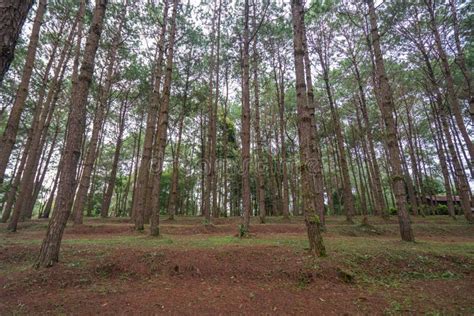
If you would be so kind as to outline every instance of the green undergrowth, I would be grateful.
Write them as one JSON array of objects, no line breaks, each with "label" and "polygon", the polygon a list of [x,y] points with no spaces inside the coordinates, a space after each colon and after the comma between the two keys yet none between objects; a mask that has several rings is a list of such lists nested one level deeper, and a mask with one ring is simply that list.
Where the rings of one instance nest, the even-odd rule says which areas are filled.
[{"label": "green undergrowth", "polygon": [[[93,237],[95,236],[70,239],[66,237],[63,241],[62,245],[70,245],[114,247],[135,247],[139,248],[160,247],[177,249],[184,248],[216,248],[226,246],[285,246],[303,249],[309,247],[305,235],[270,235],[254,236],[247,238],[240,238],[236,236],[199,234],[183,236],[171,235],[163,235],[159,237],[152,237],[142,234],[133,234],[131,235],[116,235]],[[390,255],[399,251],[411,252],[420,254],[429,253],[436,255],[459,255],[474,258],[474,243],[467,241],[439,241],[418,239],[413,243],[402,242],[396,238],[382,238],[360,237],[354,238],[350,236],[331,236],[324,239],[326,246],[330,253],[346,253],[350,254],[379,253]],[[0,238],[0,246],[17,245],[38,245],[42,242],[40,238]]]}]

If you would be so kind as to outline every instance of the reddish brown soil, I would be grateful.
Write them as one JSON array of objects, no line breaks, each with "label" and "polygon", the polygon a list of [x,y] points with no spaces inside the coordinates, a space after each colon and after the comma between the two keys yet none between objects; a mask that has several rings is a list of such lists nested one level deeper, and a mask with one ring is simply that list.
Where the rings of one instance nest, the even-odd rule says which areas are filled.
[{"label": "reddish brown soil", "polygon": [[[106,245],[65,244],[62,248],[61,262],[52,268],[37,270],[31,268],[40,245],[24,242],[43,237],[45,230],[26,225],[17,235],[2,232],[0,236],[7,241],[0,243],[0,315],[21,314],[39,315],[44,314],[148,314],[163,313],[181,315],[209,314],[213,315],[232,314],[265,315],[273,314],[324,315],[354,314],[415,313],[437,311],[442,313],[471,314],[474,310],[473,288],[474,280],[473,261],[470,257],[427,254],[420,260],[415,254],[399,259],[376,255],[357,261],[356,271],[348,270],[347,255],[342,253],[331,253],[327,259],[311,259],[304,250],[287,246],[249,245],[231,245],[215,247],[173,249],[173,245],[155,248]],[[163,223],[162,232],[173,236],[182,235],[188,238],[201,238],[197,234],[224,236],[235,233],[235,224],[223,221],[205,229],[197,220],[180,220],[179,223]],[[84,237],[105,238],[135,234],[128,223],[95,221],[81,227],[67,228],[65,239],[80,239]],[[304,228],[300,220],[290,223],[273,223],[262,226],[254,225],[252,231],[259,237],[280,234],[283,240],[288,233],[304,236]],[[388,286],[375,281],[391,280],[410,273],[421,273],[427,271],[434,274],[450,271],[459,277],[446,279],[421,280],[401,278],[402,282]],[[472,228],[464,238],[473,241]],[[372,279],[368,283],[357,271],[364,271],[364,276]],[[455,237],[437,236],[441,241]],[[336,235],[336,228],[325,236]],[[373,238],[387,238],[383,233]]]}]

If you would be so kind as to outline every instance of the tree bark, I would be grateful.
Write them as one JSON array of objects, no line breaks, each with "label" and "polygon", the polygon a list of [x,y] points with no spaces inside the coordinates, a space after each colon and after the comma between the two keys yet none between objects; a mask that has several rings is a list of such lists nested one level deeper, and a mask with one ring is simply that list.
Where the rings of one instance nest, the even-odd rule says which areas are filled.
[{"label": "tree bark", "polygon": [[[15,143],[21,117],[28,95],[30,81],[33,71],[39,39],[39,35],[44,14],[46,13],[47,0],[40,0],[33,25],[27,52],[26,59],[21,80],[16,95],[14,103],[10,111],[10,114],[7,123],[0,141],[0,184],[3,183],[4,178],[9,159]],[[0,22],[5,18],[1,15]],[[3,28],[0,28],[2,31],[3,33]]]},{"label": "tree bark", "polygon": [[100,89],[100,93],[97,107],[93,123],[92,133],[84,162],[83,169],[75,199],[72,213],[74,218],[73,219],[75,225],[81,225],[83,222],[83,215],[91,182],[91,178],[95,162],[97,158],[98,151],[99,137],[106,118],[106,114],[108,107],[110,95],[112,90],[113,82],[116,71],[116,63],[117,53],[120,45],[122,28],[124,21],[126,11],[122,9],[119,25],[106,59],[107,63],[105,83]]},{"label": "tree bark", "polygon": [[[311,64],[308,49],[306,31],[304,21],[304,13],[297,19],[300,19],[301,36],[303,56],[303,60],[305,80],[307,104],[307,110],[310,111],[311,125],[312,127],[310,135],[311,139],[311,144],[308,148],[312,153],[311,157],[306,156],[305,160],[301,160],[302,164],[308,164],[309,172],[312,178],[312,185],[311,187],[314,191],[314,197],[315,209],[318,213],[320,223],[323,228],[325,224],[324,203],[324,188],[322,158],[321,153],[320,138],[314,116],[317,104],[314,98],[313,86],[311,74]],[[312,220],[307,223],[309,223],[311,227],[308,226],[308,231],[317,229],[313,227]],[[304,10],[303,2],[300,1],[301,9]],[[302,176],[302,182],[305,183],[303,178]],[[295,49],[295,57],[296,55],[296,47]],[[302,149],[300,147],[300,155]]]},{"label": "tree bark", "polygon": [[383,197],[383,189],[382,185],[381,180],[380,170],[375,152],[375,148],[372,131],[368,116],[366,98],[361,78],[357,61],[354,53],[351,57],[351,59],[356,79],[359,92],[359,102],[358,102],[362,115],[365,127],[364,131],[365,131],[367,138],[370,157],[370,162],[371,172],[373,176],[374,188],[374,200],[375,214],[385,217],[388,213],[386,207]]},{"label": "tree bark", "polygon": [[[302,180],[302,193],[305,218],[311,254],[324,257],[326,253],[320,229],[321,222],[319,214],[324,211],[316,208],[317,206],[314,188],[313,177],[311,173],[311,162],[314,161],[314,151],[312,147],[314,144],[315,126],[313,123],[314,117],[314,111],[310,106],[314,105],[309,103],[307,87],[305,80],[305,65],[304,34],[304,9],[302,0],[292,0],[291,4],[292,12],[294,53],[296,80],[296,89],[298,121],[298,133],[300,145],[300,161],[301,165],[300,169]],[[306,77],[311,77],[311,73],[306,73]],[[310,72],[310,67],[306,67],[306,71]],[[317,158],[316,164],[320,163]],[[322,194],[322,187],[319,188]]]},{"label": "tree bark", "polygon": [[[259,71],[259,56],[257,47],[258,37],[255,35],[252,48],[253,52],[253,75],[254,109],[255,116],[254,123],[256,154],[256,164],[255,164],[257,176],[256,180],[258,205],[260,222],[265,224],[265,217],[266,213],[265,206],[265,182],[263,173],[264,159],[262,148],[262,139],[260,129],[260,90],[258,73]],[[254,11],[252,24],[254,33],[257,29],[255,6],[254,4]],[[288,213],[286,213],[285,217],[288,218]]]},{"label": "tree bark", "polygon": [[187,105],[187,100],[189,81],[189,71],[188,73],[185,85],[185,94],[183,98],[183,103],[179,119],[178,134],[178,138],[175,153],[173,158],[172,177],[170,197],[168,207],[169,219],[173,221],[177,210],[178,191],[179,183],[179,163],[181,146],[183,126],[184,124],[185,113]]},{"label": "tree bark", "polygon": [[323,79],[325,84],[325,88],[329,103],[332,121],[333,122],[336,136],[336,141],[340,157],[340,163],[343,181],[342,184],[343,190],[344,208],[346,215],[346,220],[351,223],[353,223],[353,216],[355,215],[354,204],[350,179],[348,164],[346,156],[343,133],[339,116],[336,106],[334,102],[329,79],[329,66],[324,57],[328,54],[323,51],[323,47],[317,47],[317,50],[321,67],[323,71]]},{"label": "tree bark", "polygon": [[176,17],[179,4],[179,0],[173,0],[173,6],[171,20],[171,25],[169,37],[168,52],[166,63],[165,79],[164,82],[160,109],[156,135],[157,140],[154,154],[156,157],[157,162],[156,166],[152,171],[152,179],[153,183],[150,226],[150,236],[159,236],[159,221],[160,203],[161,181],[161,176],[163,167],[164,157],[167,139],[168,121],[169,112],[170,94],[172,79],[174,48],[176,32]]},{"label": "tree bark", "polygon": [[[48,64],[46,66],[38,99],[35,110],[35,113],[31,129],[33,133],[23,175],[19,187],[19,194],[14,209],[13,216],[8,228],[12,231],[16,231],[17,224],[19,219],[31,218],[32,213],[35,200],[34,197],[34,180],[40,160],[43,148],[48,136],[49,128],[57,102],[59,95],[60,89],[70,50],[70,44],[73,38],[74,34],[75,25],[73,25],[60,56],[59,61],[54,70],[54,74],[47,95],[46,90],[49,80],[49,73],[53,64],[59,44],[59,40],[54,43]],[[64,20],[60,28],[60,33],[62,32],[66,21]]]},{"label": "tree bark", "polygon": [[375,70],[378,80],[378,84],[375,88],[379,90],[381,112],[385,125],[385,139],[389,154],[389,159],[392,170],[392,179],[397,209],[401,238],[405,241],[414,241],[414,237],[408,212],[406,206],[406,196],[402,165],[400,159],[395,121],[392,114],[395,108],[391,88],[385,70],[384,62],[381,47],[377,23],[377,19],[375,11],[374,0],[368,0],[371,31],[372,46],[374,51],[375,59]]},{"label": "tree bark", "polygon": [[80,72],[77,84],[73,89],[71,99],[71,109],[68,118],[68,131],[65,143],[65,147],[62,159],[62,165],[58,187],[58,192],[52,218],[48,226],[46,236],[42,243],[40,253],[35,265],[38,267],[48,267],[54,265],[59,259],[59,253],[62,237],[70,212],[75,187],[77,167],[80,155],[82,139],[85,131],[85,125],[87,98],[93,74],[96,54],[103,26],[104,18],[107,4],[107,0],[96,0],[96,5],[93,14],[92,21],[86,44]]},{"label": "tree bark", "polygon": [[474,146],[465,125],[461,111],[461,107],[456,93],[454,81],[446,52],[442,45],[442,42],[436,21],[435,11],[433,0],[424,0],[427,7],[430,18],[430,26],[434,36],[437,51],[442,67],[443,72],[446,82],[446,87],[449,105],[452,112],[453,112],[456,123],[468,150],[470,159],[468,161],[470,171],[471,169],[471,174],[474,174],[473,168],[474,162]]},{"label": "tree bark", "polygon": [[469,100],[470,108],[469,108],[471,119],[474,123],[474,88],[472,82],[472,78],[471,69],[466,65],[465,56],[461,44],[459,25],[458,17],[457,15],[456,0],[449,0],[449,3],[451,11],[451,15],[453,26],[453,31],[456,49],[456,62],[461,70],[464,77],[465,82]]},{"label": "tree bark", "polygon": [[250,90],[249,83],[250,79],[249,66],[249,43],[250,39],[249,30],[249,0],[244,0],[244,24],[243,41],[241,67],[242,67],[242,125],[241,136],[242,148],[241,159],[242,187],[242,213],[243,211],[242,226],[240,233],[240,235],[247,235],[249,231],[251,211],[251,197],[249,173],[250,161]]},{"label": "tree bark", "polygon": [[[107,218],[114,189],[115,185],[120,155],[123,139],[123,133],[124,133],[127,109],[128,92],[121,104],[119,114],[119,124],[113,159],[111,171],[109,176],[106,190],[102,201],[100,214],[102,218]],[[118,199],[116,203],[119,203]]]},{"label": "tree bark", "polygon": [[279,135],[281,144],[282,172],[283,191],[282,198],[282,212],[284,217],[287,218],[289,217],[289,195],[288,178],[287,155],[287,148],[285,138],[286,129],[285,112],[285,97],[284,72],[283,67],[280,56],[279,52],[277,52],[278,60],[278,76],[276,67],[274,67],[274,76],[278,103],[279,125]]},{"label": "tree bark", "polygon": [[[453,199],[453,194],[450,182],[449,170],[448,168],[446,154],[444,146],[442,139],[443,137],[442,132],[442,128],[443,127],[439,126],[434,105],[430,102],[434,125],[435,126],[434,130],[431,122],[429,125],[430,131],[435,142],[435,146],[440,164],[443,177],[444,184],[447,200],[448,214],[454,219],[456,219],[454,206]],[[429,120],[432,118],[429,113],[425,108],[426,116]]]},{"label": "tree bark", "polygon": [[161,83],[162,71],[162,66],[165,50],[164,45],[167,25],[167,21],[169,5],[168,1],[164,1],[163,18],[162,27],[160,33],[160,39],[158,45],[159,52],[156,62],[154,73],[154,85],[149,102],[148,107],[147,120],[143,148],[136,185],[134,188],[134,199],[132,208],[133,208],[132,212],[134,216],[135,224],[135,229],[140,231],[144,229],[145,215],[148,197],[147,193],[149,185],[150,169],[150,165],[152,154],[159,104]]},{"label": "tree bark", "polygon": [[14,53],[16,45],[24,23],[33,4],[33,0],[4,0],[0,7],[0,85],[1,85],[4,77],[8,70],[10,65],[14,58]]},{"label": "tree bark", "polygon": [[447,117],[449,117],[449,111],[443,103],[443,99],[439,85],[427,51],[421,41],[415,41],[416,46],[420,52],[426,68],[426,72],[430,86],[432,96],[436,105],[435,109],[438,114],[438,126],[442,128],[444,137],[440,137],[441,142],[446,140],[449,154],[450,159],[454,169],[454,181],[459,192],[462,207],[465,217],[468,221],[472,222],[473,218],[471,210],[471,194],[469,184],[461,164],[459,156],[456,151],[455,145],[451,133]]}]

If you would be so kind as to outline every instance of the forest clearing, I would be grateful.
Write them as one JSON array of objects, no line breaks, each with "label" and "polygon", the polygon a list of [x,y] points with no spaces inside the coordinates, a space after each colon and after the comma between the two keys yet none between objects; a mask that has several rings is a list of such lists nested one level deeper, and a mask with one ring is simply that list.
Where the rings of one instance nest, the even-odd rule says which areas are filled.
[{"label": "forest clearing", "polygon": [[212,227],[202,226],[202,218],[179,217],[173,221],[166,220],[161,224],[163,236],[158,239],[134,231],[133,226],[123,219],[89,219],[80,227],[68,227],[65,232],[60,264],[46,270],[31,269],[47,224],[43,219],[23,224],[16,236],[5,232],[5,225],[1,226],[0,265],[0,310],[7,314],[133,314],[137,312],[148,314],[265,314],[318,314],[322,315],[427,313],[432,315],[447,314],[472,314],[474,310],[472,287],[474,283],[474,227],[461,220],[454,222],[444,216],[416,218],[413,225],[418,240],[414,245],[399,241],[396,219],[377,220],[372,227],[347,224],[342,217],[329,217],[324,235],[328,256],[324,258],[312,258],[307,252],[308,243],[302,217],[286,221],[280,217],[269,219],[266,225],[254,223],[252,237],[241,239],[235,234],[239,218],[219,218]]},{"label": "forest clearing", "polygon": [[402,314],[474,314],[474,94],[473,3],[463,0],[61,0],[0,0],[0,315],[100,314],[291,315]]}]

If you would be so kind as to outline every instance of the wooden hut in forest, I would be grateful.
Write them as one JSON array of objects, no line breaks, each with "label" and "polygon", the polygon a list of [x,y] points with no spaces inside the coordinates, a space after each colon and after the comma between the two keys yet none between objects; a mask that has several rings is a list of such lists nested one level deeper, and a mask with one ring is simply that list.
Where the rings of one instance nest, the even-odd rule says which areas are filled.
[{"label": "wooden hut in forest", "polygon": [[[426,196],[426,199],[429,204],[433,205],[447,205],[447,196],[445,195],[433,195],[429,196]],[[453,195],[452,197],[454,205],[460,205],[460,197],[457,195]]]}]

